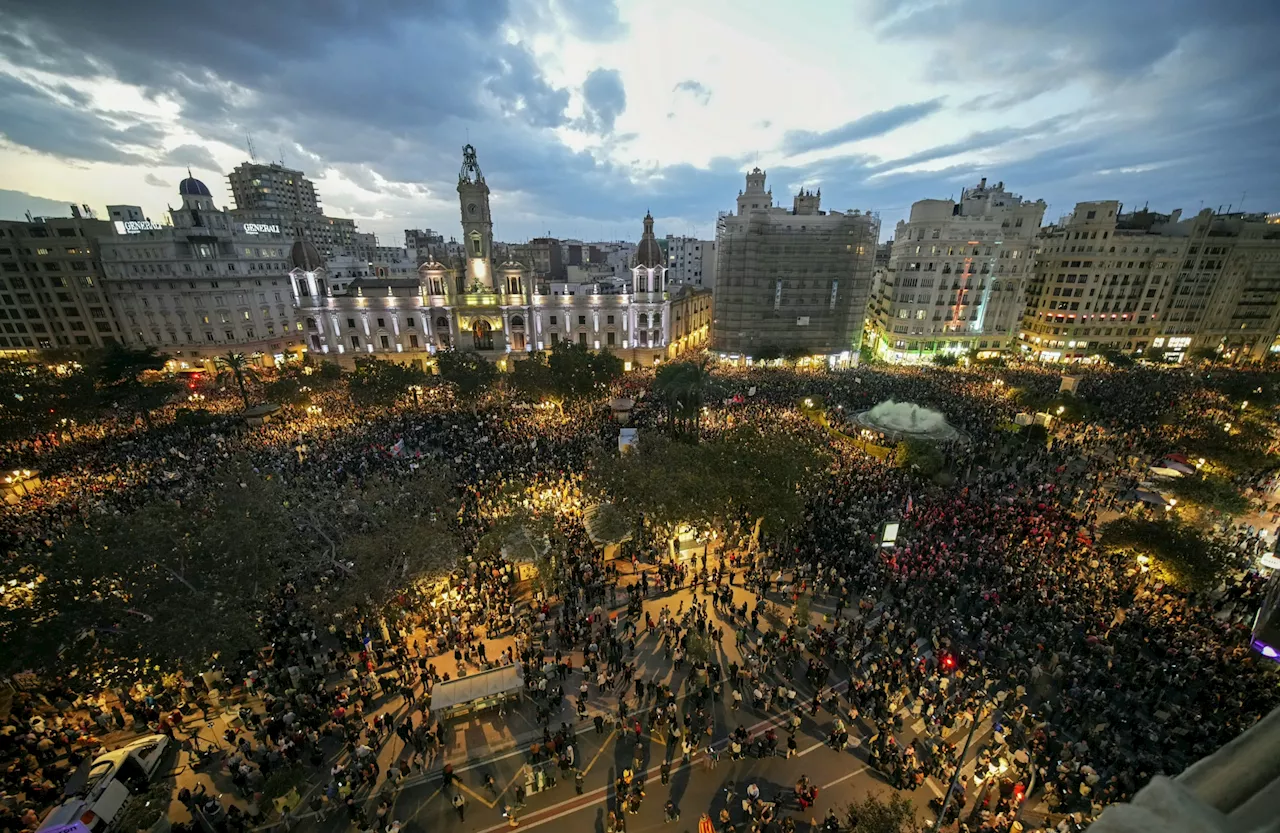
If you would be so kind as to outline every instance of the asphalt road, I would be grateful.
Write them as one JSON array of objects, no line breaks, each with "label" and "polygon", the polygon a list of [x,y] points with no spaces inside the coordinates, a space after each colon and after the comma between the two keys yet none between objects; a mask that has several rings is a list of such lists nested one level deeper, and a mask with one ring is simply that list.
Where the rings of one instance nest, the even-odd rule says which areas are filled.
[{"label": "asphalt road", "polygon": [[[816,805],[803,813],[790,805],[782,812],[792,815],[802,831],[811,819],[821,820],[828,808],[840,809],[850,801],[875,791],[887,796],[892,790],[869,765],[861,747],[836,752],[822,743],[832,716],[822,711],[816,721],[806,716],[797,737],[797,756],[731,761],[726,752],[713,768],[700,751],[688,765],[680,765],[678,749],[674,751],[670,784],[660,784],[660,763],[669,752],[663,740],[643,735],[645,795],[639,814],[627,816],[627,831],[659,829],[696,831],[700,814],[711,813],[713,820],[726,805],[725,785],[735,781],[739,799],[749,783],[757,784],[765,801],[781,795],[788,802],[794,784],[804,774],[820,789]],[[444,830],[491,833],[510,828],[503,809],[513,801],[515,785],[526,783],[527,749],[521,748],[458,768],[454,789],[465,797],[464,818],[459,819],[437,770],[398,791],[389,818],[401,821],[404,833]],[[634,735],[631,730],[596,732],[590,722],[580,725],[576,746],[577,760],[584,771],[583,794],[577,794],[572,776],[541,792],[527,797],[525,806],[517,811],[518,828],[605,832],[608,811],[615,808],[614,781],[623,769],[632,766]],[[731,712],[723,705],[717,707],[718,725],[744,725],[755,733],[784,720],[781,713],[764,716],[746,710]],[[326,820],[305,816],[295,829],[331,833],[353,827],[344,812],[333,811]],[[932,819],[927,801],[945,791],[945,784],[929,781],[912,796],[921,820]],[[677,823],[664,823],[664,804],[670,798],[682,814]],[[971,758],[987,733],[980,728],[971,751]],[[736,822],[744,817],[737,800],[730,810]],[[494,787],[485,788],[485,775],[493,775]]]}]

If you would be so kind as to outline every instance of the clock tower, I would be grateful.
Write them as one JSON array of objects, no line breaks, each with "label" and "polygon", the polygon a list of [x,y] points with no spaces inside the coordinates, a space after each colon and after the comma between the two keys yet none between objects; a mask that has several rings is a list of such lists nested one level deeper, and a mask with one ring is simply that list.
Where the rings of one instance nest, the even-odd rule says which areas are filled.
[{"label": "clock tower", "polygon": [[485,291],[493,291],[492,228],[489,199],[489,190],[477,161],[475,148],[468,143],[463,149],[463,162],[459,175],[457,190],[459,195],[464,244],[466,251],[466,264],[465,291],[470,293],[477,284]]}]

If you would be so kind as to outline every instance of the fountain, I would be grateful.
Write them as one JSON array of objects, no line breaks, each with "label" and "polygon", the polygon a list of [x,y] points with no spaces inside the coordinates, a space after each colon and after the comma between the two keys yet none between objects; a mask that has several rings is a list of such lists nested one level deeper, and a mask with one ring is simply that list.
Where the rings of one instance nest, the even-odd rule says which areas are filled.
[{"label": "fountain", "polygon": [[862,427],[882,433],[893,440],[918,439],[937,442],[963,440],[963,434],[947,422],[945,415],[938,411],[922,407],[914,403],[899,402],[889,399],[868,410],[858,414],[854,420]]}]

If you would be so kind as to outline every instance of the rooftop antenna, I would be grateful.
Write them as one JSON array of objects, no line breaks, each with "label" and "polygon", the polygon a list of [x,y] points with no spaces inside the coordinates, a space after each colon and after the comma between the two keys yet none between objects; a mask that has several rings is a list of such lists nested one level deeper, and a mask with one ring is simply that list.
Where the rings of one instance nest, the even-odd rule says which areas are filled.
[{"label": "rooftop antenna", "polygon": [[280,146],[280,165],[283,167],[285,164],[285,156],[283,146]]},{"label": "rooftop antenna", "polygon": [[252,162],[256,162],[256,152],[250,135],[246,133],[247,148]]}]

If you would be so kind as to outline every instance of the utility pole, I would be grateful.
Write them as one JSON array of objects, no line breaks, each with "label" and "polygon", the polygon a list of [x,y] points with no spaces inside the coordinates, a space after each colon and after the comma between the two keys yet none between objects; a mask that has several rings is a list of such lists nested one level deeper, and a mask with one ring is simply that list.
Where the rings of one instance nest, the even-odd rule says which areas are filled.
[{"label": "utility pole", "polygon": [[950,782],[934,826],[935,831],[940,830],[954,793],[974,735],[979,724],[982,720],[985,707],[991,702],[989,691],[984,690],[984,696],[976,712],[963,749]]}]

